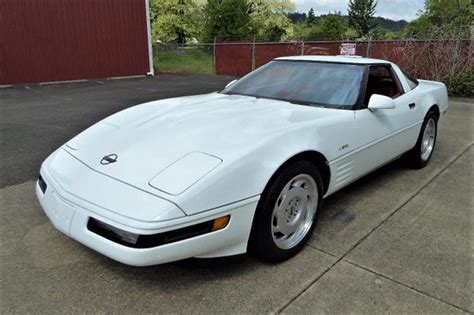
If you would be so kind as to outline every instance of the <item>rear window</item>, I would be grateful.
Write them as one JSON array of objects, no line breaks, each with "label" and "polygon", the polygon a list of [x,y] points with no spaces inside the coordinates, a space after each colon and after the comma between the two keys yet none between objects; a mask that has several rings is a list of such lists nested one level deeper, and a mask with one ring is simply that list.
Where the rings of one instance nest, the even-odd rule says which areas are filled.
[{"label": "rear window", "polygon": [[414,89],[419,83],[417,79],[416,79],[406,72],[404,71],[402,71],[405,76],[405,77],[410,88],[410,90]]}]

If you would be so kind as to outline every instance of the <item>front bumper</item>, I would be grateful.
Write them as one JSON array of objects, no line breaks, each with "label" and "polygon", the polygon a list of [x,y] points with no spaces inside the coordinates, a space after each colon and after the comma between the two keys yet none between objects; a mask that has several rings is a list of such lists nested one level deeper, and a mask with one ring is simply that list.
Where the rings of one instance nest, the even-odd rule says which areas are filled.
[{"label": "front bumper", "polygon": [[[192,257],[214,257],[234,255],[246,252],[248,240],[254,214],[259,197],[254,197],[229,205],[194,215],[170,220],[146,224],[142,221],[133,222],[129,217],[120,220],[118,216],[105,210],[97,211],[94,205],[63,189],[60,183],[48,173],[46,169],[42,169],[41,175],[48,186],[44,194],[38,182],[36,186],[36,193],[39,201],[47,216],[58,230],[98,252],[122,263],[135,266],[141,266],[154,265]],[[105,238],[89,230],[87,226],[90,217],[120,229],[143,235],[159,234],[215,219],[229,214],[232,218],[224,229],[151,248],[134,248],[125,246]]]}]

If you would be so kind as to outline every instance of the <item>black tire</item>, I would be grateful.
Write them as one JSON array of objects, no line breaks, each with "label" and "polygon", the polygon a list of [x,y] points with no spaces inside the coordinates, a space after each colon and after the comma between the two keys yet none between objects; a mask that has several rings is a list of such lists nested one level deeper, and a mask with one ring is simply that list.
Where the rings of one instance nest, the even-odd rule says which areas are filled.
[{"label": "black tire", "polygon": [[[438,115],[433,111],[429,111],[424,120],[415,147],[407,153],[407,160],[410,167],[414,169],[420,169],[426,166],[431,158],[433,152],[435,148],[437,137],[437,131]],[[435,131],[434,132],[434,140],[433,147],[430,154],[429,154],[428,158],[422,158],[422,143],[423,137],[426,127],[428,123],[431,119],[434,120]]]},{"label": "black tire", "polygon": [[[298,161],[288,166],[276,175],[268,184],[258,204],[252,227],[248,248],[250,253],[266,261],[273,262],[280,262],[289,259],[298,253],[304,246],[308,239],[312,234],[317,222],[317,218],[322,204],[322,197],[324,193],[323,184],[319,170],[313,163],[306,161]],[[291,248],[287,249],[280,248],[273,239],[272,228],[274,218],[273,211],[280,194],[287,184],[289,184],[293,179],[299,175],[304,176],[308,175],[313,179],[317,189],[317,203],[312,223],[304,238]],[[307,217],[312,216],[308,213]]]}]

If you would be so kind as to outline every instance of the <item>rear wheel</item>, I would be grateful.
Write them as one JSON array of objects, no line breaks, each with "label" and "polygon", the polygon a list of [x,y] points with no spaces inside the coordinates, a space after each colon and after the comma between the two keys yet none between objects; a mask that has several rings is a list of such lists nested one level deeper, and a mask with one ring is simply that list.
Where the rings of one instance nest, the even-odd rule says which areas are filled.
[{"label": "rear wheel", "polygon": [[283,261],[293,256],[300,251],[312,233],[316,223],[318,210],[321,206],[323,187],[320,174],[316,166],[306,161],[301,161],[293,164],[284,169],[269,185],[260,200],[254,220],[249,246],[249,250],[257,256],[268,261]]},{"label": "rear wheel", "polygon": [[419,135],[417,143],[413,149],[409,152],[408,156],[410,165],[415,169],[419,169],[425,167],[428,163],[431,157],[435,147],[437,135],[437,125],[438,117],[434,111],[430,111],[425,118]]}]

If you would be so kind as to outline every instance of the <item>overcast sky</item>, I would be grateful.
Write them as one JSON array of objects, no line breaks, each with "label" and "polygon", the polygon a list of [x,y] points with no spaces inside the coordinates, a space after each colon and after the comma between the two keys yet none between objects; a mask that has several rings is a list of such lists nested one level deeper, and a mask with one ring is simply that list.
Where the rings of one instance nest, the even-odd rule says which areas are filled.
[{"label": "overcast sky", "polygon": [[[378,0],[378,4],[376,8],[376,16],[381,16],[395,20],[399,20],[403,19],[409,21],[414,20],[417,16],[418,12],[424,8],[424,0]],[[350,0],[294,0],[296,7],[296,11],[301,12],[307,12],[312,6],[317,14],[318,15],[324,14],[336,11],[341,11],[342,14],[347,14],[347,4]]]}]

